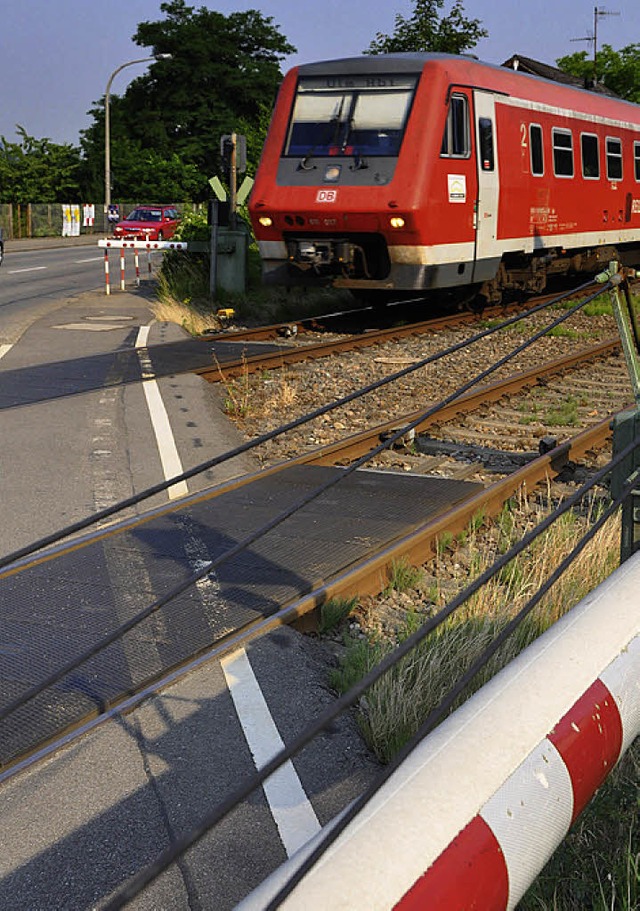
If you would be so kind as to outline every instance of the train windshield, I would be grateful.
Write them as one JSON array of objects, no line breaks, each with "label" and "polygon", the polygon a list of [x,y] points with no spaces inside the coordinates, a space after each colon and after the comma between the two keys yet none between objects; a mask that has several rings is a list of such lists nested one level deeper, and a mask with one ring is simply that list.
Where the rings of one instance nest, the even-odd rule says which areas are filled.
[{"label": "train windshield", "polygon": [[417,76],[385,76],[363,77],[318,77],[302,79],[299,83],[284,154],[288,156],[397,156],[417,81]]}]

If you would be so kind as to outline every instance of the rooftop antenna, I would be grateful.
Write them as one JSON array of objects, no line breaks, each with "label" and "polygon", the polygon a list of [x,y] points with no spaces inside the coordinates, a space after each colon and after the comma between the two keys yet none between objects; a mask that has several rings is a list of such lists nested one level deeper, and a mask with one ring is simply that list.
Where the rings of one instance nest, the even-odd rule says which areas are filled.
[{"label": "rooftop antenna", "polygon": [[570,39],[573,42],[581,42],[583,41],[592,43],[593,47],[593,74],[594,86],[598,80],[597,63],[597,36],[598,20],[607,16],[618,16],[621,14],[617,11],[609,11],[597,6],[594,9],[594,18],[593,33],[588,33],[586,37]]}]

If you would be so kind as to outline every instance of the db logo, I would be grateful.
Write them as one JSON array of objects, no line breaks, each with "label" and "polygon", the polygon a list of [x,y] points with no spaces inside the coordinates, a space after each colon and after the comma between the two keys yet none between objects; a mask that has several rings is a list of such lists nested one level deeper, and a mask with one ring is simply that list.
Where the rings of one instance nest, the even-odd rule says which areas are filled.
[{"label": "db logo", "polygon": [[336,201],[337,197],[337,190],[333,189],[322,189],[317,192],[316,201],[320,203],[332,203]]}]

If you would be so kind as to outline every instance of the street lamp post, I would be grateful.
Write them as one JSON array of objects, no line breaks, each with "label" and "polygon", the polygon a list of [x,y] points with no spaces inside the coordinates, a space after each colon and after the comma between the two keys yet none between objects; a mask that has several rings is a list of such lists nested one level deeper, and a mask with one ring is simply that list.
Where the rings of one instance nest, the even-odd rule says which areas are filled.
[{"label": "street lamp post", "polygon": [[110,91],[113,80],[118,73],[125,68],[137,64],[145,63],[161,59],[171,59],[172,54],[158,54],[152,56],[138,59],[127,62],[121,65],[113,71],[107,83],[105,94],[105,211],[108,215],[109,208],[111,201],[111,177],[110,154]]}]

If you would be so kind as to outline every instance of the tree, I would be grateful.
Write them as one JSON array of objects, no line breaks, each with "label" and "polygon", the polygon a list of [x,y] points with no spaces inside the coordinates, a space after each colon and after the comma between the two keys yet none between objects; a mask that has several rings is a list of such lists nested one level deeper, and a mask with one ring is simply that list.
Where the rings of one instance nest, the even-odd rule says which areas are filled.
[{"label": "tree", "polygon": [[373,55],[387,53],[420,52],[430,51],[460,54],[473,48],[481,38],[487,37],[488,33],[481,25],[481,20],[465,18],[463,0],[454,0],[449,16],[441,16],[440,12],[444,5],[444,0],[414,0],[413,14],[408,19],[399,14],[395,18],[395,30],[391,37],[379,32],[364,53]]},{"label": "tree", "polygon": [[[604,44],[597,54],[597,81],[602,82],[606,87],[625,99],[640,104],[640,44],[635,43],[627,46],[616,52],[610,45]],[[587,85],[594,82],[594,62],[584,50],[561,58],[556,61],[558,67],[565,72],[583,79]]]},{"label": "tree", "polygon": [[79,181],[81,160],[79,149],[69,144],[57,145],[47,138],[37,139],[28,135],[24,127],[17,125],[16,130],[21,141],[15,143],[8,142],[4,137],[0,137],[0,202],[36,202],[41,203],[64,202],[81,202],[81,196]]},{"label": "tree", "polygon": [[[272,108],[282,77],[279,61],[296,50],[279,32],[272,19],[252,9],[227,15],[202,7],[196,10],[180,0],[170,0],[161,4],[164,20],[139,23],[134,41],[151,54],[170,54],[172,59],[155,61],[145,74],[134,80],[121,98],[112,98],[110,123],[115,196],[136,196],[139,169],[133,167],[129,152],[135,148],[190,167],[190,196],[195,168],[202,182],[198,199],[208,195],[207,179],[220,171],[220,136],[232,132],[248,132],[248,164],[252,169],[257,163],[264,139],[263,110]],[[104,152],[104,103],[93,108],[94,123],[83,135],[82,143],[86,158],[97,161]],[[127,161],[115,162],[121,145]],[[160,187],[153,200],[160,201]],[[186,185],[181,194],[186,198]]]}]

